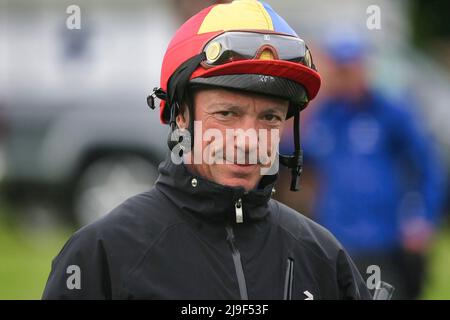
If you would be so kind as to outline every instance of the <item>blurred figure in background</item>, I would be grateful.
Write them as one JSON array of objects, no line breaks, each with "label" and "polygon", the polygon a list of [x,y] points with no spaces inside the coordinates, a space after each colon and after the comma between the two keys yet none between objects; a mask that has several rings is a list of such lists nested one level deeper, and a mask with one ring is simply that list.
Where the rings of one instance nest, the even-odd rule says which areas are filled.
[{"label": "blurred figure in background", "polygon": [[[375,264],[381,268],[381,280],[391,283],[396,289],[394,299],[416,299],[420,293],[425,271],[425,254],[439,218],[443,196],[443,172],[432,144],[423,127],[424,123],[414,113],[414,100],[412,95],[405,101],[392,101],[370,86],[364,58],[369,47],[358,34],[347,31],[341,32],[335,31],[327,37],[323,47],[328,67],[323,80],[328,92],[304,124],[302,139],[306,164],[313,167],[304,171],[313,171],[318,190],[314,191],[313,217],[326,227],[330,229],[349,251],[362,274],[368,276],[367,267]],[[280,149],[289,149],[290,141],[285,141]]]}]

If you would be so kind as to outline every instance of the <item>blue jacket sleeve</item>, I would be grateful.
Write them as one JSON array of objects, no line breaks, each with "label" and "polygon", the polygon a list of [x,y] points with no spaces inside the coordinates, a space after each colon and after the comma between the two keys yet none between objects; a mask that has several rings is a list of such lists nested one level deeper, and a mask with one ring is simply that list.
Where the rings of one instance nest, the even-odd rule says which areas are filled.
[{"label": "blue jacket sleeve", "polygon": [[409,195],[416,195],[409,198],[410,205],[405,205],[411,209],[407,216],[411,217],[418,216],[424,218],[429,222],[435,225],[438,221],[442,208],[444,197],[445,180],[446,174],[438,153],[434,139],[427,131],[424,121],[420,121],[420,119],[411,106],[408,110],[406,107],[395,107],[392,127],[394,131],[394,138],[397,142],[396,145],[402,154],[412,166],[414,170],[414,178]]}]

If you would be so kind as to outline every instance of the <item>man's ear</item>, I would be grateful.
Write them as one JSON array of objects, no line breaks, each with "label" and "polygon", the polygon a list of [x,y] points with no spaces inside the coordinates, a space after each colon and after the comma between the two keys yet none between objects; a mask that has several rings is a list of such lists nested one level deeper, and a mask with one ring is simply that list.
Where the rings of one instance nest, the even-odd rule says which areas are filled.
[{"label": "man's ear", "polygon": [[184,128],[184,129],[188,128],[189,124],[189,114],[187,106],[184,103],[180,108],[180,110],[177,116],[176,117],[176,123],[178,128]]}]

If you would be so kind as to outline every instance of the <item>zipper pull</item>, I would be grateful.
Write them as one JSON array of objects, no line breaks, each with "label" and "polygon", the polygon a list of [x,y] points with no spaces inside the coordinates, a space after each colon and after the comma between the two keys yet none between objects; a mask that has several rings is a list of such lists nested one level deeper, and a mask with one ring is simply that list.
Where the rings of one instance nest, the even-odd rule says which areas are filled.
[{"label": "zipper pull", "polygon": [[236,222],[237,223],[243,223],[243,215],[242,204],[242,200],[240,197],[235,203]]}]

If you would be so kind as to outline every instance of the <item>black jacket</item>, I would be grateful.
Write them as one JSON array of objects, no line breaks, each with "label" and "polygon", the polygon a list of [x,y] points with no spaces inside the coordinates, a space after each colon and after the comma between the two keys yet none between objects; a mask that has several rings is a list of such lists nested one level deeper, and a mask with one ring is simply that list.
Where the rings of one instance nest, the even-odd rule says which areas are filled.
[{"label": "black jacket", "polygon": [[[347,253],[329,231],[290,208],[270,198],[275,177],[266,176],[258,189],[247,193],[241,188],[225,187],[192,175],[184,166],[165,161],[160,166],[160,176],[153,190],[131,197],[102,219],[81,229],[72,236],[52,263],[52,269],[43,295],[43,299],[302,299],[371,299],[370,295],[361,277]],[[74,268],[69,266],[77,266],[80,287],[73,287]],[[237,223],[242,212],[243,222]]]}]

